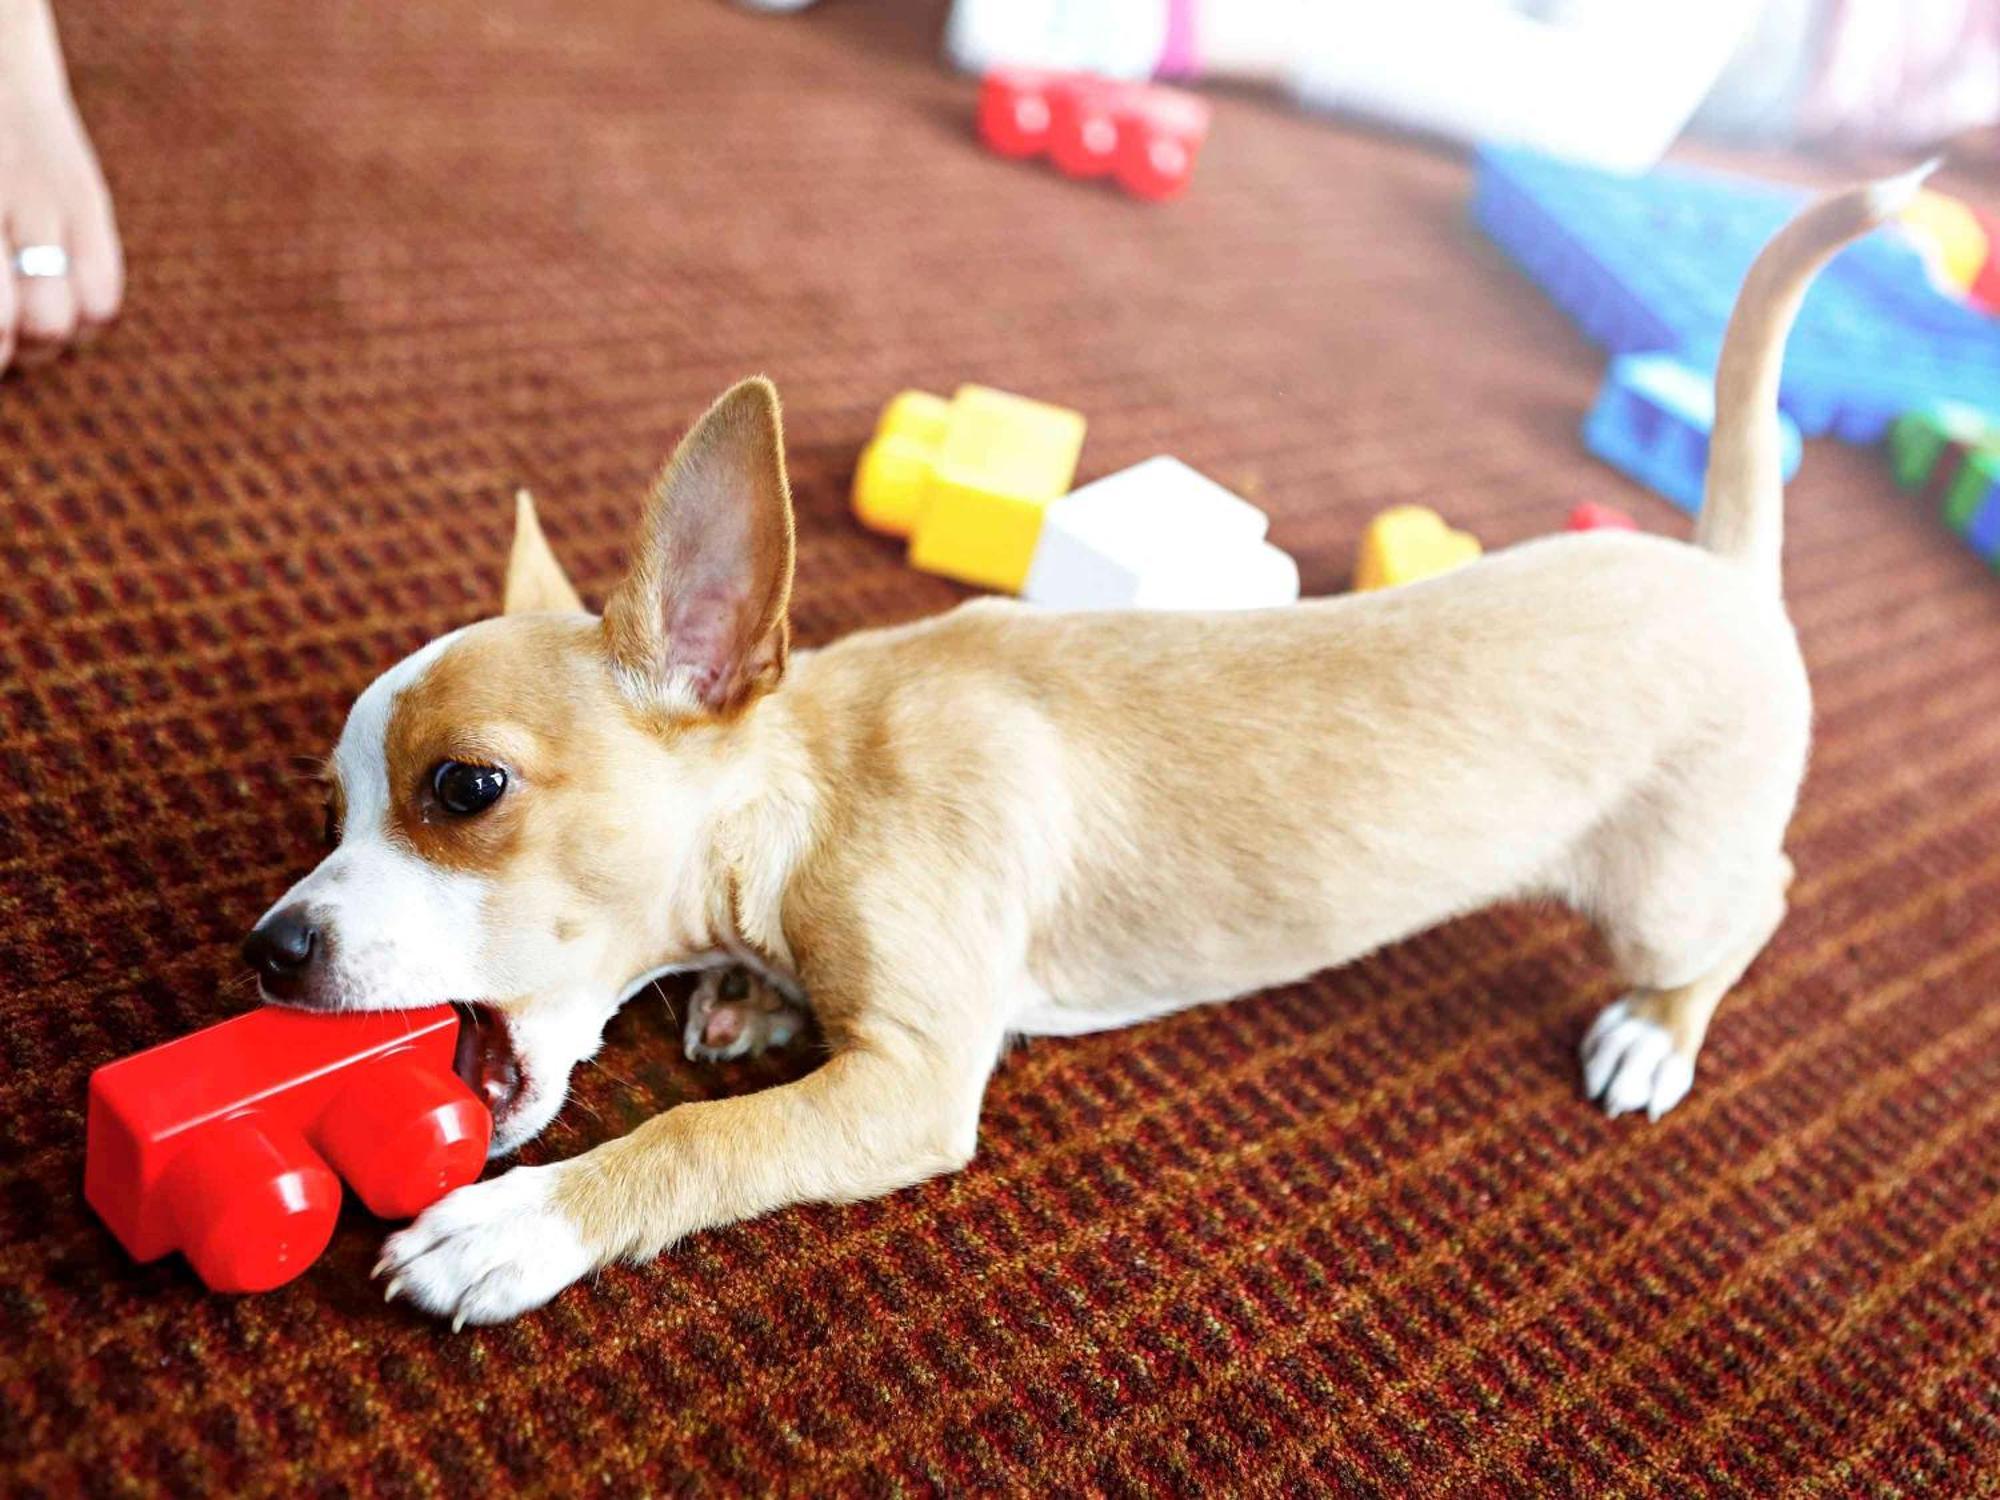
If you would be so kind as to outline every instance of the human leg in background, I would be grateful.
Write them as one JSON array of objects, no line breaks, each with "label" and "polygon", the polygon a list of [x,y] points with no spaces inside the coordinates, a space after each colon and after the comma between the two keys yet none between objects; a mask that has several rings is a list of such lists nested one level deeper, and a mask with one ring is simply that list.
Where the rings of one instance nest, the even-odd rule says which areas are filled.
[{"label": "human leg in background", "polygon": [[122,253],[108,189],[70,94],[63,59],[46,0],[0,0],[0,373],[14,363],[26,367],[55,357],[71,342],[108,322],[119,310],[123,289]]},{"label": "human leg in background", "polygon": [[1522,144],[1617,167],[1644,167],[1659,157],[1683,127],[1733,53],[1751,12],[1737,0],[1574,0],[1545,14],[1509,0],[1401,0],[1391,7],[1372,0],[955,0],[946,34],[946,55],[972,73],[1003,65],[1082,70],[1118,77],[1214,77],[1262,83],[1286,89],[1310,109],[1348,112],[1458,140]]},{"label": "human leg in background", "polygon": [[[1348,113],[1462,142],[1522,145],[1616,169],[1642,170],[1658,160],[1693,120],[1708,133],[1778,143],[1847,138],[1897,146],[1933,142],[2000,117],[2000,20],[1987,0],[1396,0],[955,0],[944,36],[948,60],[967,73],[1008,66],[1089,72],[1117,78],[1225,78],[1282,88],[1311,110]],[[739,0],[762,10],[798,10],[812,0]]]}]

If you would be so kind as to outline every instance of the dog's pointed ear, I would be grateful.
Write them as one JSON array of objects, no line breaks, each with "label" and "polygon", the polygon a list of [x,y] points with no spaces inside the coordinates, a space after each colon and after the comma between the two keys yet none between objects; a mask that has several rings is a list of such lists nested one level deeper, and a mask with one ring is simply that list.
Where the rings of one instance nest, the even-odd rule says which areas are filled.
[{"label": "dog's pointed ear", "polygon": [[504,585],[502,614],[533,612],[583,612],[584,605],[551,550],[540,525],[532,497],[526,489],[517,491],[515,529]]},{"label": "dog's pointed ear", "polygon": [[756,378],[739,383],[722,396],[685,436],[654,486],[630,570],[605,606],[604,629],[608,652],[626,681],[655,703],[722,713],[777,685],[790,647],[787,611],[794,566],[794,525],[784,461],[780,408],[776,391],[768,379]]}]

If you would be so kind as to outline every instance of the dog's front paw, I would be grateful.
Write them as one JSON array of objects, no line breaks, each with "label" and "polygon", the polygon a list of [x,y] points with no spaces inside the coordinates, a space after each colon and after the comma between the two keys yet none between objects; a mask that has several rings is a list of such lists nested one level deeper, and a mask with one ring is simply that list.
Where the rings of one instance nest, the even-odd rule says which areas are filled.
[{"label": "dog's front paw", "polygon": [[692,1061],[722,1061],[752,1055],[789,1044],[805,1030],[809,1020],[804,1010],[788,1001],[775,986],[745,968],[735,967],[704,972],[691,993],[684,1033],[684,1053]]},{"label": "dog's front paw", "polygon": [[1611,1004],[1601,1013],[1584,1038],[1580,1048],[1586,1096],[1601,1101],[1606,1112],[1614,1117],[1643,1108],[1656,1121],[1688,1094],[1694,1078],[1694,1060],[1680,1052],[1666,1027],[1637,1010],[1630,997]]},{"label": "dog's front paw", "polygon": [[555,1194],[563,1166],[517,1167],[496,1178],[459,1189],[429,1208],[407,1228],[389,1237],[374,1274],[388,1277],[387,1297],[404,1296],[426,1311],[451,1319],[454,1326],[500,1322],[540,1306],[598,1264],[571,1221],[556,1204]]}]

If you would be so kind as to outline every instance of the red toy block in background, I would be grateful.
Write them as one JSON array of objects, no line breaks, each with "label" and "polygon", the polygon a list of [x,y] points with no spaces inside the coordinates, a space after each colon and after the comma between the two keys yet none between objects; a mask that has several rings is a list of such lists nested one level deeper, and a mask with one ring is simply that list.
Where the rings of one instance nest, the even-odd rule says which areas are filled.
[{"label": "red toy block in background", "polygon": [[1967,298],[1987,313],[2000,314],[2000,218],[1976,208],[1974,214],[1981,228],[1986,232],[1989,249],[1976,275],[1964,292]]},{"label": "red toy block in background", "polygon": [[1629,515],[1613,507],[1593,502],[1585,502],[1574,507],[1568,516],[1566,528],[1571,531],[1584,531],[1601,529],[1638,530],[1637,524]]},{"label": "red toy block in background", "polygon": [[210,1289],[232,1292],[268,1290],[299,1275],[324,1249],[335,1226],[343,1177],[373,1214],[405,1219],[478,1176],[486,1157],[492,1127],[490,1112],[453,1071],[460,1021],[451,1007],[341,1015],[312,1014],[272,1005],[97,1069],[90,1078],[85,1196],[134,1259],[147,1262],[179,1249]]},{"label": "red toy block in background", "polygon": [[1185,189],[1210,123],[1209,105],[1194,95],[1161,86],[1113,81],[1090,75],[1001,68],[985,75],[977,113],[979,134],[990,148],[1011,158],[1045,154],[1066,174],[1083,179],[1110,174],[1131,194],[1154,201],[1169,199]]}]

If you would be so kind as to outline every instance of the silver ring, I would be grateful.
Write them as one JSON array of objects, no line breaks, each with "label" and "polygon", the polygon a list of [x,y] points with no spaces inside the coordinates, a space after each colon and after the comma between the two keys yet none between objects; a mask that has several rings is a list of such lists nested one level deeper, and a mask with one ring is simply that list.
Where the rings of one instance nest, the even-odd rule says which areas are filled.
[{"label": "silver ring", "polygon": [[64,247],[57,244],[35,244],[20,247],[12,257],[14,270],[21,278],[42,279],[57,279],[66,277],[69,271],[69,257]]}]

